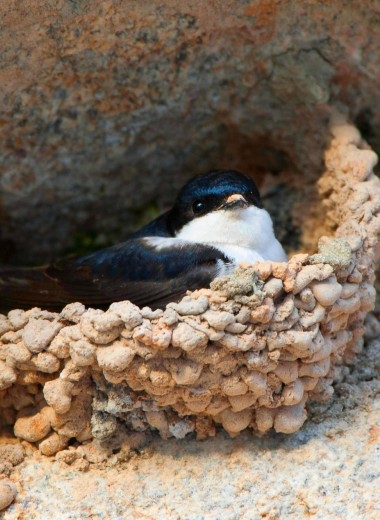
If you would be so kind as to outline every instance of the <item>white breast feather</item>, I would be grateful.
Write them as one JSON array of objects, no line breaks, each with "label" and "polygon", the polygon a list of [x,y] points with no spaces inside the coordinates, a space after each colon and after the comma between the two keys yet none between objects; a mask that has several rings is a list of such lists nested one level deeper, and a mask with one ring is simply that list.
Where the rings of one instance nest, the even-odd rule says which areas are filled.
[{"label": "white breast feather", "polygon": [[176,236],[177,238],[193,242],[204,243],[218,248],[237,265],[241,262],[252,264],[256,261],[272,260],[278,262],[287,262],[287,255],[274,235],[272,221],[267,211],[252,206],[245,209],[221,210],[209,213],[193,220],[184,226]]}]

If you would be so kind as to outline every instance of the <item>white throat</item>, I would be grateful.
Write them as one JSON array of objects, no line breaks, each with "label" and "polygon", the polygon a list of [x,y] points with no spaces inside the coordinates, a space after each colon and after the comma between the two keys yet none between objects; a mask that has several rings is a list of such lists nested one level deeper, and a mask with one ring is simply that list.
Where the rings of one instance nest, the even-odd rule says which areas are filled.
[{"label": "white throat", "polygon": [[237,265],[241,262],[247,262],[252,265],[256,261],[272,260],[279,262],[287,261],[286,255],[281,245],[274,236],[272,220],[266,210],[251,206],[245,209],[219,210],[194,219],[183,227],[176,235],[177,238],[189,241],[211,245],[220,250]]}]

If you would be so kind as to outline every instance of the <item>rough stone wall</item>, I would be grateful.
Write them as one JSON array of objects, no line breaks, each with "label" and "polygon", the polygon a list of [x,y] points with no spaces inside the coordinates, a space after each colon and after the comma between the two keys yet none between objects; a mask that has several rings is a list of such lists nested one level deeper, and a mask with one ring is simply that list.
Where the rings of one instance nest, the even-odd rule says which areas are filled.
[{"label": "rough stone wall", "polygon": [[[71,250],[104,245],[124,238],[127,233],[170,203],[177,189],[192,175],[215,166],[234,167],[255,175],[264,186],[284,181],[310,199],[315,192],[314,181],[322,172],[322,155],[326,140],[326,127],[332,109],[350,113],[376,148],[379,142],[379,15],[374,2],[311,2],[263,0],[222,2],[203,1],[181,2],[98,0],[91,1],[7,0],[2,2],[2,28],[0,36],[0,262],[43,262]],[[294,215],[295,226],[303,219],[305,208]]]},{"label": "rough stone wall", "polygon": [[331,398],[333,381],[340,381],[362,347],[366,313],[375,306],[375,270],[380,227],[380,181],[373,173],[377,158],[353,126],[342,125],[333,127],[333,139],[325,157],[327,170],[318,182],[323,210],[314,225],[316,232],[329,231],[333,238],[320,237],[318,254],[297,254],[286,263],[265,262],[239,268],[232,276],[215,280],[210,288],[189,293],[181,302],[168,304],[165,310],[140,309],[127,301],[112,304],[106,312],[86,308],[80,303],[70,304],[59,314],[36,309],[28,311],[15,310],[0,318],[0,405],[3,421],[13,425],[15,436],[38,444],[43,454],[51,455],[64,448],[71,437],[80,442],[95,438],[103,440],[114,434],[120,421],[133,430],[157,429],[163,437],[173,436],[181,438],[194,430],[201,439],[215,434],[215,424],[221,424],[233,437],[246,428],[264,432],[273,427],[278,432],[291,433],[300,428],[306,419],[305,404],[307,400],[323,400]]}]

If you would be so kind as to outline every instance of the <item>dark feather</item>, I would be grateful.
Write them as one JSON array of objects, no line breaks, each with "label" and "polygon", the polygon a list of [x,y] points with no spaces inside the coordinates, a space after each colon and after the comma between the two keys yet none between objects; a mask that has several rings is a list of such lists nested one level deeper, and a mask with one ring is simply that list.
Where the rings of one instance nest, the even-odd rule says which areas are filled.
[{"label": "dark feather", "polygon": [[152,307],[159,307],[185,293],[185,291],[208,286],[218,273],[217,260],[229,261],[218,249],[204,245],[187,242],[172,238],[159,238],[160,243],[159,247],[153,246],[158,237],[134,238],[120,244],[80,258],[65,259],[48,266],[38,268],[22,269],[7,268],[0,270],[0,310],[4,312],[12,308],[28,308],[38,306],[52,310],[59,310],[66,304],[77,300],[88,306],[105,308],[113,302],[127,299],[140,306],[148,305]]},{"label": "dark feather", "polygon": [[194,218],[193,203],[200,199],[207,211],[214,211],[232,193],[241,193],[250,204],[262,207],[258,190],[253,180],[244,174],[230,170],[216,170],[195,177],[186,184],[179,193],[172,209],[162,215],[133,235],[125,242],[80,258],[65,259],[48,266],[27,269],[5,268],[0,269],[0,311],[4,312],[14,308],[27,308],[38,306],[53,310],[59,310],[67,303],[79,301],[89,306],[105,308],[112,302],[128,299],[141,306],[161,307],[169,301],[177,298],[188,289],[192,290],[207,286],[219,273],[219,259],[224,263],[231,262],[220,251],[210,246],[190,242],[186,242],[173,238],[182,227]]}]

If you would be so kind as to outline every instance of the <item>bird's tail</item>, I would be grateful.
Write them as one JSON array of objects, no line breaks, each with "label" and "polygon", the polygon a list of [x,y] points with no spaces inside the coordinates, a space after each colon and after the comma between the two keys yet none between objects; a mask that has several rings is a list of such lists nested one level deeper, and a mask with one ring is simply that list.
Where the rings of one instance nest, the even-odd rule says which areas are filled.
[{"label": "bird's tail", "polygon": [[49,274],[49,268],[45,266],[33,268],[20,268],[8,267],[0,268],[0,312],[7,312],[12,309],[27,309],[36,306],[51,310],[60,310],[64,306],[65,302],[70,301],[70,296],[57,278]]}]

